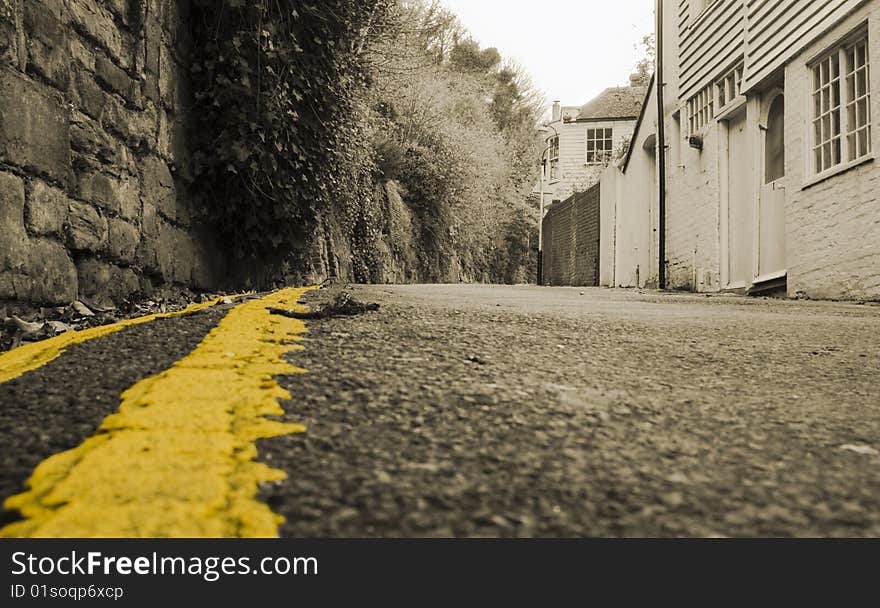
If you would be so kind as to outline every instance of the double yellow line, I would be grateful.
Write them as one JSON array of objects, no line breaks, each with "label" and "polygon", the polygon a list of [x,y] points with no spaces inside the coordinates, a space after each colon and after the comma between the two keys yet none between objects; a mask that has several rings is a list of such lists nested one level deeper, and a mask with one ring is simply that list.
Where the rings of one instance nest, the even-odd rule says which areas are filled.
[{"label": "double yellow line", "polygon": [[[166,371],[133,386],[123,394],[119,411],[104,420],[96,434],[74,449],[49,457],[34,470],[25,493],[6,499],[5,508],[19,511],[25,518],[0,530],[0,537],[275,537],[283,519],[255,498],[261,483],[284,479],[285,473],[257,462],[256,440],[305,431],[304,426],[268,419],[285,414],[278,401],[292,398],[274,379],[280,375],[305,373],[281,359],[286,352],[303,348],[295,344],[307,330],[301,320],[270,313],[269,308],[303,312],[308,310],[297,302],[310,288],[285,290],[235,307],[191,354]],[[0,376],[23,373],[56,356],[69,345],[99,336],[91,334],[29,352],[15,360],[13,351],[0,359],[10,358],[18,366]],[[124,324],[128,326],[153,320],[156,316]],[[125,327],[104,329],[103,336]]]},{"label": "double yellow line", "polygon": [[44,366],[64,353],[69,347],[116,333],[130,327],[147,323],[157,320],[192,314],[218,305],[226,299],[220,298],[212,301],[192,305],[180,311],[169,313],[159,313],[84,330],[66,333],[46,340],[25,345],[0,355],[0,384],[9,381]]}]

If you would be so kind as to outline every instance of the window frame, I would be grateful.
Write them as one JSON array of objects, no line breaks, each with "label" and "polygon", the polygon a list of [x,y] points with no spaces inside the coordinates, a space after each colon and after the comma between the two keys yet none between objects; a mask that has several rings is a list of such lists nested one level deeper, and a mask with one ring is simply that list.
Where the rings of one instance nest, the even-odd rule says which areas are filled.
[{"label": "window frame", "polygon": [[545,181],[552,183],[559,181],[560,177],[559,172],[560,146],[560,140],[559,136],[552,136],[549,141],[549,146],[547,166],[547,171],[545,177]]},{"label": "window frame", "polygon": [[[588,127],[585,134],[586,164],[591,166],[606,164],[612,160],[614,153],[614,127],[596,127]],[[603,133],[601,138],[596,136],[600,131]],[[602,143],[601,149],[596,145],[600,142]],[[592,142],[594,145],[592,149],[589,147]]]},{"label": "window frame", "polygon": [[688,100],[686,104],[686,108],[688,117],[688,135],[693,136],[702,132],[704,128],[711,124],[715,117],[715,109],[716,99],[715,82],[714,80],[708,85],[703,87]]},{"label": "window frame", "polygon": [[744,62],[740,61],[736,66],[726,72],[714,81],[715,107],[715,117],[721,116],[730,109],[740,104],[744,98],[742,94],[742,85],[744,73]]},{"label": "window frame", "polygon": [[[807,186],[874,158],[873,136],[874,132],[872,102],[870,37],[867,25],[862,25],[853,32],[829,47],[806,65],[808,115],[807,158]],[[823,66],[828,63],[828,82],[823,82]],[[859,72],[864,74],[862,94],[859,94]],[[859,64],[859,47],[864,50],[864,62]],[[828,90],[827,111],[823,94]],[[863,123],[859,120],[862,110],[866,116]],[[836,77],[833,67],[836,60],[837,67]],[[826,125],[829,129],[830,137],[826,137]],[[830,151],[826,156],[826,146]]]}]

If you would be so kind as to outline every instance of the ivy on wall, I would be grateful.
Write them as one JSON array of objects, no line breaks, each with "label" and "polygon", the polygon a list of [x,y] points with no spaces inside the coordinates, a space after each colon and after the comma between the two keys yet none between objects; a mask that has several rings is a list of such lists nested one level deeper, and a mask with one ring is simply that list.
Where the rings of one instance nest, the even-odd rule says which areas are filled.
[{"label": "ivy on wall", "polygon": [[371,39],[377,35],[388,0],[323,0],[316,2],[277,0],[194,0],[195,55],[191,69],[197,97],[194,115],[195,171],[203,216],[217,226],[223,238],[239,258],[288,258],[304,255],[317,216],[328,209],[342,210],[343,221],[357,222],[357,206],[372,195],[373,150],[364,143],[363,121],[359,121],[358,94],[369,85],[366,53]]}]

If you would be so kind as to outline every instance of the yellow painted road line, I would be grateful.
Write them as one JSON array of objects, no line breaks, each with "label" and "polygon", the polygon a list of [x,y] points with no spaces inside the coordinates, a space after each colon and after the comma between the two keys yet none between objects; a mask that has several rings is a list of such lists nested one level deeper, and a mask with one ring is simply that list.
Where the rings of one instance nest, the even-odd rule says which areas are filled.
[{"label": "yellow painted road line", "polygon": [[271,420],[265,417],[284,415],[278,400],[292,397],[274,381],[278,375],[306,372],[281,360],[284,353],[303,348],[292,343],[307,331],[303,321],[270,313],[268,308],[307,312],[297,301],[310,289],[289,289],[235,307],[191,354],[166,371],[133,386],[123,394],[119,412],[106,418],[96,434],[75,449],[52,456],[39,465],[28,482],[29,491],[5,500],[6,509],[19,511],[26,519],[0,529],[0,537],[124,538],[139,537],[276,537],[282,518],[256,499],[259,484],[284,479],[285,473],[257,462],[256,440],[305,431],[305,427]]},{"label": "yellow painted road line", "polygon": [[41,367],[56,359],[68,348],[74,345],[116,333],[126,328],[158,320],[192,314],[216,306],[223,302],[226,298],[220,298],[212,301],[192,305],[180,311],[168,313],[159,313],[106,325],[78,331],[69,332],[46,340],[25,345],[0,355],[0,383],[4,383]]}]

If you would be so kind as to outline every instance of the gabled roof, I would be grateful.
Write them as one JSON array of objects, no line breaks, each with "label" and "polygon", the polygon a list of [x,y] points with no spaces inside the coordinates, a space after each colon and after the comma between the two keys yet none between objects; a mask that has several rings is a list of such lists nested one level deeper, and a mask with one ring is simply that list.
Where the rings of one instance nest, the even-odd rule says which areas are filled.
[{"label": "gabled roof", "polygon": [[625,174],[631,160],[633,152],[633,147],[632,142],[635,142],[643,125],[646,110],[651,97],[651,93],[655,85],[655,75],[652,73],[648,87],[645,88],[644,99],[640,109],[640,113],[632,136],[630,146],[629,146],[623,163],[620,164],[620,170]]},{"label": "gabled roof", "polygon": [[595,98],[581,107],[577,120],[581,121],[619,119],[636,119],[640,114],[647,90],[645,86],[631,86],[627,87],[616,87],[608,88]]}]

